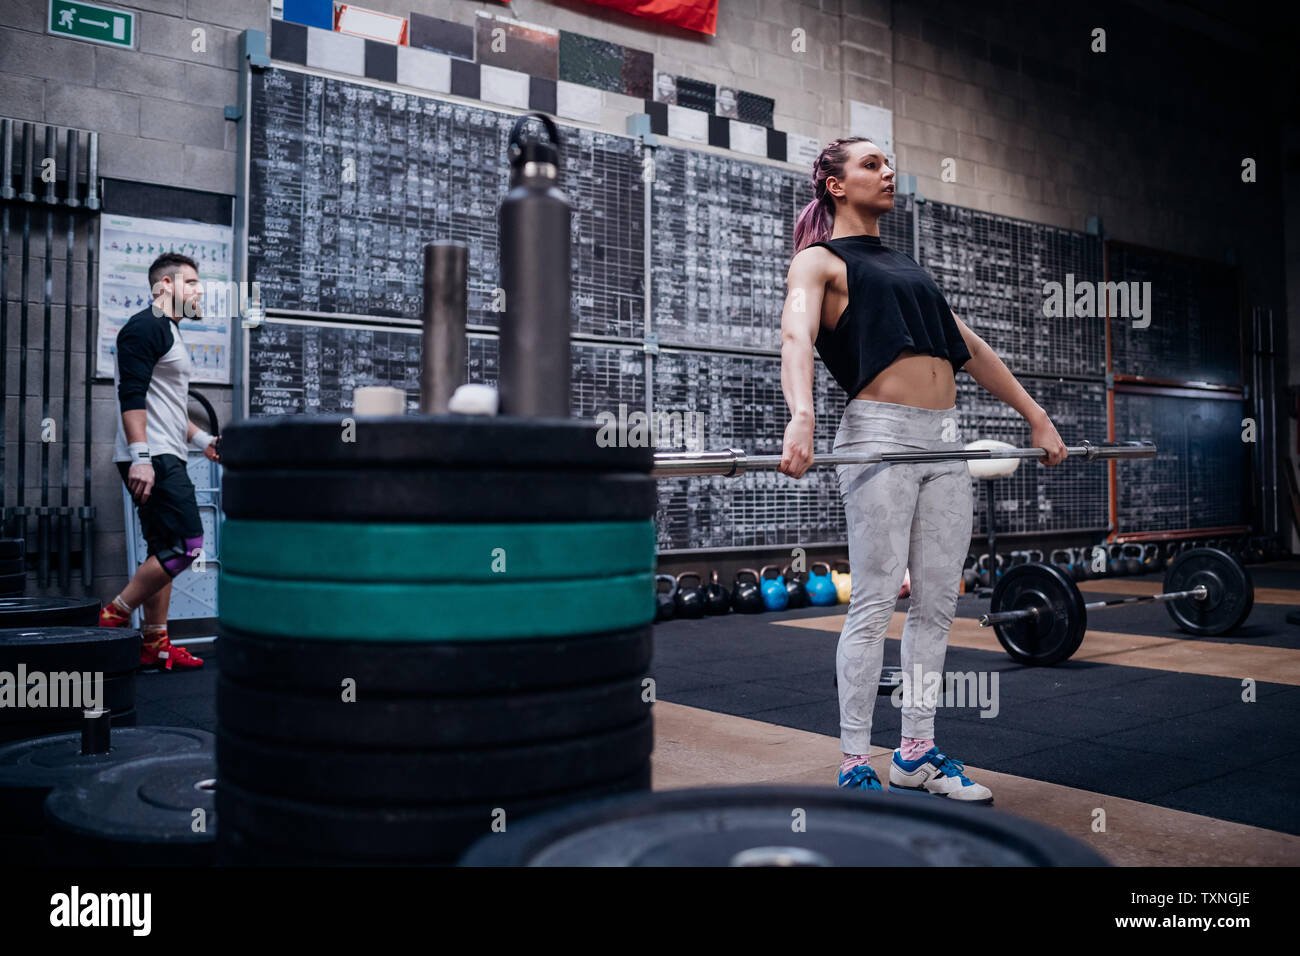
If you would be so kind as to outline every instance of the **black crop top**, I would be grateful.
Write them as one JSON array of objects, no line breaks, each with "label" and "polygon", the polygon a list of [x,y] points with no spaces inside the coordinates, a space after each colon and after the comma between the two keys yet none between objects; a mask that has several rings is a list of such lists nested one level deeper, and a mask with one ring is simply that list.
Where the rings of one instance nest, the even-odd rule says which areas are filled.
[{"label": "black crop top", "polygon": [[842,237],[812,244],[826,247],[846,263],[849,301],[834,330],[820,329],[814,346],[837,382],[853,398],[905,349],[949,359],[955,373],[971,356],[949,307],[933,278],[908,255],[883,245],[879,236],[862,235]]}]

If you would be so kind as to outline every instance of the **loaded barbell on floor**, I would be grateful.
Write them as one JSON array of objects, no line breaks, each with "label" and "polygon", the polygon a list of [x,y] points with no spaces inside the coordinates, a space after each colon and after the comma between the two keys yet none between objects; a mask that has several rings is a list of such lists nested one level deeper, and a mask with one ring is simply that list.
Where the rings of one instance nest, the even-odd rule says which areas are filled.
[{"label": "loaded barbell on floor", "polygon": [[[777,470],[782,462],[782,455],[750,456],[737,447],[720,451],[697,451],[655,453],[652,473],[654,477],[710,476],[737,477],[748,471]],[[863,454],[847,453],[815,456],[811,467],[888,463],[917,463],[942,461],[1039,458],[1047,455],[1046,449],[1038,448],[979,449],[947,450]],[[1155,444],[1149,441],[1107,442],[1098,444],[1085,441],[1077,446],[1067,446],[1067,457],[1081,457],[1087,460],[1107,459],[1154,458],[1158,452]]]},{"label": "loaded barbell on floor", "polygon": [[978,619],[981,626],[994,626],[999,642],[1013,659],[1021,663],[1049,666],[1067,659],[1080,647],[1087,628],[1087,611],[1162,601],[1180,629],[1199,635],[1218,635],[1234,629],[1245,622],[1253,605],[1254,591],[1249,572],[1235,557],[1217,548],[1200,548],[1182,552],[1168,569],[1161,593],[1086,603],[1070,575],[1049,564],[1025,564],[1010,569],[994,588],[989,612]]}]

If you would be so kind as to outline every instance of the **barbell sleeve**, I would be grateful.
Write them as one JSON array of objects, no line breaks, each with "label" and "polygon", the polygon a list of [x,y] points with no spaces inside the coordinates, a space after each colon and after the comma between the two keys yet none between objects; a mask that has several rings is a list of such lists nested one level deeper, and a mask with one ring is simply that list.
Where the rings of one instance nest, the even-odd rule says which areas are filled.
[{"label": "barbell sleeve", "polygon": [[[780,455],[747,456],[742,449],[732,448],[721,451],[656,453],[651,474],[656,477],[710,476],[737,477],[748,471],[777,470],[782,460]],[[846,453],[815,456],[811,467],[823,467],[894,462],[903,463],[958,461],[1044,457],[1048,453],[1042,448],[947,450],[861,454]],[[1151,458],[1157,455],[1155,443],[1146,441],[1094,444],[1084,441],[1080,446],[1067,446],[1068,457],[1081,457],[1088,460],[1105,459]]]}]

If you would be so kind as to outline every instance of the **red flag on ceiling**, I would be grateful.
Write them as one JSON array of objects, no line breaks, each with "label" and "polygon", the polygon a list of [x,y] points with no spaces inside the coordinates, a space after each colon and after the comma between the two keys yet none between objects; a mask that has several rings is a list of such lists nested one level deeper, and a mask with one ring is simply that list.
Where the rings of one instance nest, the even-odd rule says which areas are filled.
[{"label": "red flag on ceiling", "polygon": [[587,0],[590,2],[620,10],[635,15],[676,25],[710,35],[716,35],[717,0]]}]

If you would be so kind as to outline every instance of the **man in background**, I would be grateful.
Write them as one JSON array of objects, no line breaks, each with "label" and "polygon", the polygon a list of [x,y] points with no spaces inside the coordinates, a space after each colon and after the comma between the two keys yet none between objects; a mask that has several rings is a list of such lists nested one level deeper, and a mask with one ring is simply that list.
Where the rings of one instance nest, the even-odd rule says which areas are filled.
[{"label": "man in background", "polygon": [[189,566],[202,549],[203,532],[193,485],[187,473],[187,445],[201,449],[211,461],[220,461],[214,438],[188,419],[188,386],[192,371],[191,358],[178,329],[183,317],[200,317],[202,290],[194,260],[177,253],[164,253],[153,262],[148,275],[153,303],[130,318],[116,338],[115,383],[121,412],[113,457],[138,511],[149,555],[124,590],[100,612],[100,627],[126,627],[135,608],[143,606],[141,667],[197,669],[204,661],[169,643],[167,622],[172,580]]}]

